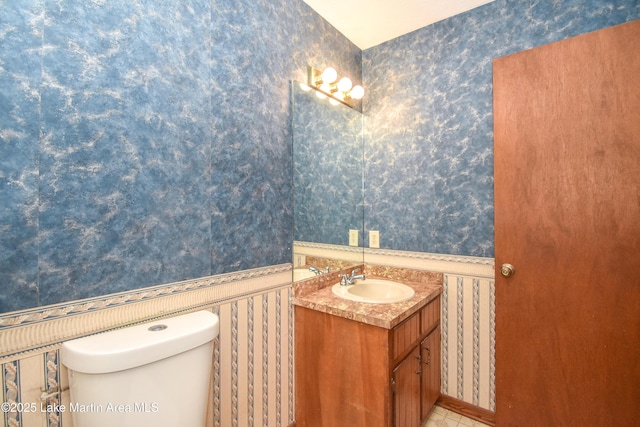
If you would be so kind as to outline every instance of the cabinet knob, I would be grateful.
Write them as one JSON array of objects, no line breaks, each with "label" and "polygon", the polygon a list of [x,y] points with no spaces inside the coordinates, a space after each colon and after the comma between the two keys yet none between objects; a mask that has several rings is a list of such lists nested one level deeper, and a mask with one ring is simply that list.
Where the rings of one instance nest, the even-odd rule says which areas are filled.
[{"label": "cabinet knob", "polygon": [[506,278],[508,278],[514,275],[515,273],[515,267],[508,263],[504,263],[506,264],[502,264],[500,271],[501,275]]}]

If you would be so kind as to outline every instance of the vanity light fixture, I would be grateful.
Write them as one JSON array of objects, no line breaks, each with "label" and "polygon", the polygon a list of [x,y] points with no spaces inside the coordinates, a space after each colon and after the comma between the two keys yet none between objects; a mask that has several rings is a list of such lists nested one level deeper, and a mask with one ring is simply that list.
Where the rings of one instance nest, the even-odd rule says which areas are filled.
[{"label": "vanity light fixture", "polygon": [[322,99],[329,97],[330,102],[335,106],[339,102],[353,108],[355,100],[361,99],[364,95],[364,88],[359,85],[353,86],[352,82],[348,77],[344,77],[338,80],[338,73],[333,67],[327,67],[323,72],[313,67],[308,66],[308,78],[307,85],[317,90],[316,95]]}]

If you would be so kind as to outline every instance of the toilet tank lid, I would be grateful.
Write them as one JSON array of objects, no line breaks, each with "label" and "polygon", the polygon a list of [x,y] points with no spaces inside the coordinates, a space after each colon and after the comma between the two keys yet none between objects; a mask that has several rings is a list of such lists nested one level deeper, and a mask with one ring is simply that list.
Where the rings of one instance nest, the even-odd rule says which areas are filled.
[{"label": "toilet tank lid", "polygon": [[219,317],[210,311],[199,311],[179,316],[155,321],[63,342],[60,354],[61,362],[70,369],[78,372],[97,374],[120,371],[147,364],[185,352],[211,341],[219,334]]}]

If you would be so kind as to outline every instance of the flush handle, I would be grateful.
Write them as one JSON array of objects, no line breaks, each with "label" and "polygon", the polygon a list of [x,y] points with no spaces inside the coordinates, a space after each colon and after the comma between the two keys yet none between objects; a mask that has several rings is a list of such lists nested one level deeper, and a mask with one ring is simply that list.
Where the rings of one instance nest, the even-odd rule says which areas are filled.
[{"label": "flush handle", "polygon": [[515,273],[515,267],[508,263],[504,263],[506,264],[502,264],[500,271],[502,276],[506,278],[508,278],[514,275]]}]

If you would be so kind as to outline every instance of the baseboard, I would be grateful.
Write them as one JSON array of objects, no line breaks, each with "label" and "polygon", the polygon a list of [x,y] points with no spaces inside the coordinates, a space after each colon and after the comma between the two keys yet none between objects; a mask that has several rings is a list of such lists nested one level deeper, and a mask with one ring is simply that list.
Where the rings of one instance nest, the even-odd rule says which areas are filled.
[{"label": "baseboard", "polygon": [[458,399],[445,395],[441,395],[436,403],[439,406],[464,416],[491,426],[495,426],[495,413],[491,411],[473,405]]}]

